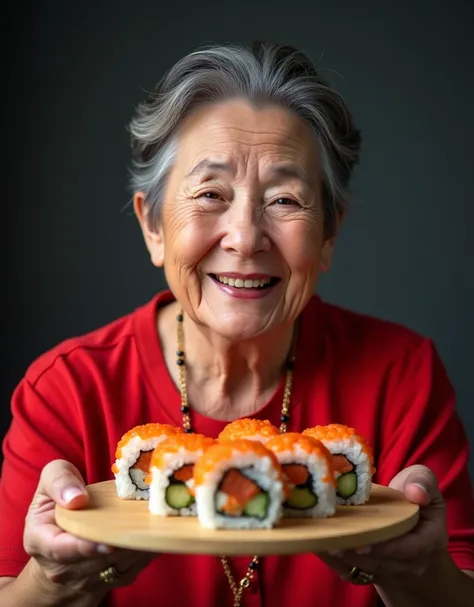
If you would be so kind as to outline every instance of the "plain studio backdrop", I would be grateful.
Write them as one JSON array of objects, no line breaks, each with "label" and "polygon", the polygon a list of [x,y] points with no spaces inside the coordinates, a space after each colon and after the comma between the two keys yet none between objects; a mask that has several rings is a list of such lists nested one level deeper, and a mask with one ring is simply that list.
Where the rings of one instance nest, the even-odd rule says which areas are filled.
[{"label": "plain studio backdrop", "polygon": [[33,359],[65,338],[87,332],[135,309],[164,287],[163,273],[151,266],[135,217],[123,209],[130,197],[126,189],[129,155],[127,127],[133,108],[171,64],[196,47],[214,42],[245,42],[255,38],[281,41],[298,46],[309,54],[345,98],[363,135],[362,157],[352,188],[352,206],[341,233],[333,269],[321,282],[319,292],[326,299],[358,311],[399,322],[434,340],[457,391],[459,412],[474,445],[474,287],[474,190],[473,117],[474,3],[468,1],[398,0],[394,2],[312,1],[262,2],[173,2],[116,0],[93,2],[12,2],[2,15],[4,34],[4,101],[2,215],[6,283],[4,287],[2,401],[0,412],[0,437],[10,424],[10,395]]}]

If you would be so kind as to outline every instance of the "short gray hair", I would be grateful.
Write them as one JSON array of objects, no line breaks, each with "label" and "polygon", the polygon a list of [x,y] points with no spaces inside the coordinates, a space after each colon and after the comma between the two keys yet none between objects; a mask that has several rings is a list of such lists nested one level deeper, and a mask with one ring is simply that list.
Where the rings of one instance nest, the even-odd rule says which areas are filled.
[{"label": "short gray hair", "polygon": [[130,185],[133,192],[144,191],[149,210],[150,227],[154,227],[159,219],[166,179],[172,167],[177,148],[176,132],[182,120],[199,105],[240,98],[259,106],[266,104],[277,104],[300,116],[307,122],[315,136],[319,149],[326,231],[332,232],[336,214],[344,210],[348,200],[348,187],[354,166],[358,162],[361,137],[342,98],[317,71],[307,56],[292,47],[255,41],[251,46],[226,45],[212,46],[192,52],[179,61],[168,71],[147,100],[139,104],[129,127],[133,154]]}]

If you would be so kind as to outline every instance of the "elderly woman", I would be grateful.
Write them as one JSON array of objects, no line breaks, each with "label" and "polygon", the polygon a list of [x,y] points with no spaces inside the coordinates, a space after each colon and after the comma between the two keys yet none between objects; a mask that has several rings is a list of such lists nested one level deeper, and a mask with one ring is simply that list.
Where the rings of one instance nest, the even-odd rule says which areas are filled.
[{"label": "elderly woman", "polygon": [[[13,395],[13,421],[3,445],[5,458],[0,487],[0,604],[10,607],[67,605],[81,607],[105,604],[115,607],[157,605],[161,607],[286,606],[369,607],[381,602],[389,607],[466,606],[474,594],[474,505],[467,467],[468,443],[455,409],[453,390],[432,342],[404,328],[329,305],[314,294],[320,273],[328,271],[347,200],[348,184],[359,153],[360,136],[345,105],[304,55],[288,47],[258,43],[249,48],[218,46],[190,54],[174,66],[130,123],[134,157],[132,175],[134,207],[152,263],[164,269],[169,288],[129,315],[91,333],[62,343],[33,363]],[[355,427],[373,446],[377,468],[375,482],[398,488],[421,507],[420,523],[412,532],[394,541],[342,553],[285,556],[233,558],[139,553],[86,542],[61,531],[55,523],[54,505],[83,508],[89,499],[84,484],[110,479],[115,446],[122,434],[135,425],[151,421],[174,424],[215,437],[228,421],[244,417],[267,419],[292,431],[335,421]],[[250,565],[254,573],[251,585],[239,594],[235,591]],[[184,367],[177,364],[177,349],[183,352]]]}]

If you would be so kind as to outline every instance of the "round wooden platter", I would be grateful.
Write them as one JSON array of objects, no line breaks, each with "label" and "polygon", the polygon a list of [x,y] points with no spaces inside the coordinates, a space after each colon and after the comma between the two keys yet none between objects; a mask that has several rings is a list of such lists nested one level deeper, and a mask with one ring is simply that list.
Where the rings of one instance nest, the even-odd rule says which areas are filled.
[{"label": "round wooden platter", "polygon": [[118,547],[161,553],[203,554],[232,556],[253,554],[266,555],[277,555],[349,549],[392,539],[409,532],[418,522],[419,506],[407,502],[399,491],[373,484],[369,503],[359,506],[338,506],[335,516],[323,519],[283,519],[271,530],[208,530],[201,527],[196,517],[160,517],[150,514],[147,501],[123,500],[117,498],[114,481],[106,481],[88,486],[90,497],[89,507],[81,510],[68,510],[56,505],[56,522],[63,530],[87,540]]}]

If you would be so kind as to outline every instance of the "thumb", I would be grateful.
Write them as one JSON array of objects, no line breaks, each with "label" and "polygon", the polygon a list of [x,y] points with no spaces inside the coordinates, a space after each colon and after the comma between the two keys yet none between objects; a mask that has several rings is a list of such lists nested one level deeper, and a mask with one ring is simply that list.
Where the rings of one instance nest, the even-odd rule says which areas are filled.
[{"label": "thumb", "polygon": [[429,504],[436,500],[441,498],[436,477],[432,471],[425,466],[419,465],[413,465],[403,470],[395,476],[389,484],[389,487],[396,489],[404,493],[405,497],[412,502],[424,506]]},{"label": "thumb", "polygon": [[86,506],[88,502],[88,495],[83,478],[77,468],[72,464],[64,460],[53,460],[44,467],[41,474],[39,483],[37,493],[50,499],[61,506],[66,508],[73,509],[82,508]]}]

